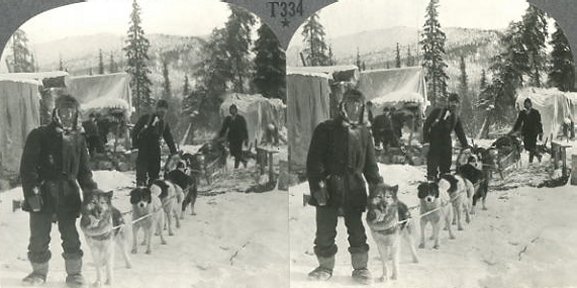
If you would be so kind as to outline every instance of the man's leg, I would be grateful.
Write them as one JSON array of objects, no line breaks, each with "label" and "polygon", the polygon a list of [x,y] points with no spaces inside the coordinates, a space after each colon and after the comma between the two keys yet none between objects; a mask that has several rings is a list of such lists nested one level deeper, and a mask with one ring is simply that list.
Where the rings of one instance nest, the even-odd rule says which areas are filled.
[{"label": "man's leg", "polygon": [[147,176],[148,164],[146,152],[141,149],[139,149],[136,161],[136,180],[137,186],[145,186],[147,181]]},{"label": "man's leg", "polygon": [[29,219],[30,237],[28,249],[28,258],[32,266],[33,271],[23,279],[23,282],[33,285],[37,285],[46,281],[48,270],[48,263],[51,257],[51,253],[49,249],[50,237],[50,233],[52,224],[51,219],[51,215],[47,214],[33,213],[29,213]]},{"label": "man's leg", "polygon": [[364,226],[362,220],[362,211],[358,210],[351,211],[345,211],[345,224],[347,228],[349,245],[349,251],[351,255],[351,263],[354,270],[352,276],[358,282],[362,284],[366,284],[370,283],[372,278],[368,268],[368,256],[369,246],[367,243],[367,238]]},{"label": "man's leg", "polygon": [[80,286],[84,284],[84,279],[82,275],[82,260],[83,252],[81,249],[81,244],[76,226],[76,219],[75,215],[67,214],[58,216],[58,225],[62,241],[62,247],[64,251],[62,255],[65,260],[65,267],[67,274],[66,283],[73,286]]},{"label": "man's leg", "polygon": [[160,148],[157,150],[155,149],[149,153],[148,158],[149,156],[148,163],[148,178],[149,184],[154,180],[159,179],[160,169]]},{"label": "man's leg", "polygon": [[439,161],[440,156],[439,155],[439,151],[434,146],[430,146],[427,156],[427,178],[428,180],[432,180],[436,179],[438,175]]},{"label": "man's leg", "polygon": [[439,168],[441,175],[450,173],[450,171],[452,164],[452,147],[449,145],[448,147],[444,147],[444,148],[440,154],[439,164]]},{"label": "man's leg", "polygon": [[338,248],[335,242],[336,234],[336,228],[338,221],[338,209],[331,207],[316,207],[316,234],[314,242],[314,251],[319,263],[318,267],[308,274],[310,280],[328,280],[332,275],[335,263],[335,255],[337,252]]}]

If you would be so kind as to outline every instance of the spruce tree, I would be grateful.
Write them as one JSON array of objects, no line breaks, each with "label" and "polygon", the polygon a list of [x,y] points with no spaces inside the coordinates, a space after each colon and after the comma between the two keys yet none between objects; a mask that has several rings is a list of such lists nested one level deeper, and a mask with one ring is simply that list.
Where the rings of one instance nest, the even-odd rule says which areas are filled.
[{"label": "spruce tree", "polygon": [[550,43],[552,47],[552,50],[550,56],[551,61],[548,76],[548,84],[551,86],[556,87],[561,91],[573,91],[575,86],[575,69],[573,57],[568,41],[560,26],[556,23],[555,25],[556,31],[552,34]]},{"label": "spruce tree", "polygon": [[185,76],[183,88],[183,97],[186,98],[190,93],[190,85],[188,75],[185,74]]},{"label": "spruce tree", "polygon": [[472,103],[476,103],[475,99],[472,99],[472,95],[469,93],[467,69],[465,59],[462,54],[460,57],[460,66],[459,64],[460,72],[458,88],[458,93],[461,97],[462,101],[461,108],[461,117],[463,120],[465,130],[469,135],[473,135],[475,128],[474,114],[475,110]]},{"label": "spruce tree", "polygon": [[362,64],[360,56],[359,48],[357,47],[356,63],[356,65],[360,71],[361,68],[363,67],[361,66]]},{"label": "spruce tree", "polygon": [[541,73],[545,72],[546,58],[546,54],[545,50],[546,44],[546,40],[548,35],[547,28],[547,23],[545,15],[542,11],[532,5],[530,5],[523,17],[522,21],[523,27],[522,32],[522,40],[525,46],[528,57],[528,70],[524,72],[529,76],[531,85],[537,87],[541,87],[542,85]]},{"label": "spruce tree", "polygon": [[179,116],[181,112],[181,103],[180,99],[176,97],[172,97],[171,86],[169,72],[169,64],[167,59],[162,60],[162,70],[163,80],[162,99],[166,100],[169,105],[169,109],[166,116],[166,121],[173,131],[174,137],[180,137],[181,133],[179,125]]},{"label": "spruce tree", "polygon": [[186,101],[188,110],[200,112],[201,116],[206,117],[211,113],[218,111],[220,103],[220,96],[224,94],[227,90],[229,80],[228,75],[228,53],[225,46],[226,32],[225,28],[213,30],[207,43],[202,47],[201,52],[203,59],[200,64],[200,67],[195,74],[198,79],[195,89],[189,96]]},{"label": "spruce tree", "polygon": [[251,31],[252,27],[255,23],[255,17],[249,12],[240,7],[234,5],[230,5],[231,13],[225,25],[226,36],[225,41],[226,49],[229,54],[227,76],[232,82],[235,91],[241,93],[245,92],[245,83],[250,77],[252,73],[250,54],[251,44],[252,46]]},{"label": "spruce tree", "polygon": [[118,68],[113,56],[113,55],[112,51],[110,54],[109,67],[109,72],[112,73],[116,73],[118,72]]},{"label": "spruce tree", "polygon": [[15,73],[30,72],[34,72],[35,69],[33,61],[33,56],[31,52],[28,47],[28,39],[26,34],[23,30],[19,29],[13,33],[11,38],[12,44],[11,42],[12,53],[11,57],[8,58],[7,61],[11,67],[9,67],[10,71]]},{"label": "spruce tree", "polygon": [[59,66],[58,70],[60,71],[64,71],[65,70],[63,62],[62,57],[63,56],[59,55]]},{"label": "spruce tree", "polygon": [[422,45],[423,55],[423,64],[422,64],[426,71],[426,78],[428,85],[428,94],[433,106],[436,106],[438,103],[443,101],[447,91],[447,82],[449,78],[445,70],[448,66],[444,61],[445,49],[444,49],[446,38],[445,33],[441,30],[441,26],[438,19],[439,15],[437,10],[439,2],[439,0],[430,0],[430,1],[426,9],[426,18],[420,43]]},{"label": "spruce tree", "polygon": [[162,68],[163,82],[162,98],[165,99],[170,99],[171,97],[171,86],[169,77],[168,62],[166,59],[164,59]]},{"label": "spruce tree", "polygon": [[319,17],[317,13],[314,13],[305,23],[302,34],[304,38],[304,42],[305,46],[304,51],[308,64],[312,66],[325,66],[329,64],[329,58],[327,55],[327,51],[328,49],[325,40],[325,33],[324,28],[319,21]]},{"label": "spruce tree", "polygon": [[329,47],[328,53],[329,63],[327,63],[331,66],[336,65],[336,60],[334,59],[334,55],[332,50],[332,46],[330,44]]},{"label": "spruce tree", "polygon": [[99,49],[99,59],[98,74],[102,75],[103,73],[104,75],[104,62],[103,58],[102,49]]},{"label": "spruce tree", "polygon": [[366,64],[364,60],[362,63],[362,71],[365,71],[366,69]]},{"label": "spruce tree", "polygon": [[396,47],[395,65],[396,68],[401,68],[401,62],[400,49],[398,41]]},{"label": "spruce tree", "polygon": [[255,72],[253,80],[258,92],[268,98],[278,98],[284,101],[286,97],[286,72],[286,60],[284,51],[275,35],[266,24],[262,23],[257,32],[259,37],[255,42],[254,50],[256,54],[254,61],[255,65]]},{"label": "spruce tree", "polygon": [[481,72],[480,85],[480,91],[482,91],[486,89],[488,84],[487,81],[486,70],[484,69],[483,68]]},{"label": "spruce tree", "polygon": [[407,52],[406,65],[407,67],[411,67],[415,65],[413,55],[412,57],[410,46],[411,45],[407,46]]},{"label": "spruce tree", "polygon": [[152,83],[148,76],[151,72],[147,63],[149,59],[148,52],[150,45],[149,41],[145,36],[144,31],[141,26],[142,22],[140,16],[141,10],[136,0],[133,0],[132,11],[130,17],[130,25],[127,36],[126,45],[123,49],[125,51],[127,60],[127,71],[131,76],[130,86],[132,91],[136,115],[138,117],[147,112],[150,107],[151,101],[151,87]]}]

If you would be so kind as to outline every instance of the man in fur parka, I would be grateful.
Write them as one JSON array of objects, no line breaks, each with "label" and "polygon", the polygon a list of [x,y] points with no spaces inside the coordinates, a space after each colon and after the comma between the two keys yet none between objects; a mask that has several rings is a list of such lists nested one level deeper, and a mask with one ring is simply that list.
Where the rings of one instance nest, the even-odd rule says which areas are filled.
[{"label": "man in fur parka", "polygon": [[355,281],[364,284],[371,283],[371,277],[367,265],[369,247],[367,243],[367,238],[362,220],[362,213],[366,210],[367,194],[364,177],[368,182],[370,187],[382,182],[375,156],[374,145],[369,130],[363,122],[364,115],[364,96],[360,91],[352,89],[345,93],[339,107],[339,114],[335,119],[327,120],[316,127],[313,134],[307,157],[307,176],[312,197],[309,204],[316,206],[316,233],[314,251],[320,265],[309,274],[309,280],[327,280],[332,276],[337,248],[335,243],[337,220],[339,214],[344,214],[345,223],[349,236],[349,249],[353,270],[352,275]]},{"label": "man in fur parka", "polygon": [[30,239],[28,250],[28,258],[32,266],[33,271],[22,280],[27,284],[34,285],[40,284],[46,281],[51,253],[49,249],[50,237],[53,222],[57,222],[62,241],[63,253],[67,275],[66,282],[70,287],[79,287],[85,283],[81,273],[83,253],[76,225],[76,220],[80,213],[84,190],[96,189],[97,185],[92,178],[92,173],[88,165],[89,157],[85,138],[78,123],[78,113],[79,105],[76,99],[69,95],[61,95],[56,99],[51,122],[45,125],[32,130],[27,137],[21,160],[20,173],[25,200],[21,209],[30,213]]}]

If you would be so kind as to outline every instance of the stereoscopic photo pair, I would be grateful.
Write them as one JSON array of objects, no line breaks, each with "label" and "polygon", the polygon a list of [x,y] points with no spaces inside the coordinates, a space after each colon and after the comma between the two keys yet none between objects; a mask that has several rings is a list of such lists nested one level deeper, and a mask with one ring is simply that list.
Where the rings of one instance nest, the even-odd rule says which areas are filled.
[{"label": "stereoscopic photo pair", "polygon": [[[574,62],[568,36],[553,16],[523,0],[464,1],[460,0],[341,0],[311,12],[312,0],[254,3],[206,0],[90,0],[54,8],[28,19],[8,38],[0,63],[0,286],[86,287],[90,286],[137,287],[357,287],[569,287],[577,285],[574,270],[574,213],[573,165],[574,123],[577,111]],[[298,27],[285,48],[278,29],[267,26],[273,14],[282,27]],[[252,12],[277,9],[265,19]],[[290,15],[310,15],[301,23]],[[34,9],[23,1],[17,10]]]}]

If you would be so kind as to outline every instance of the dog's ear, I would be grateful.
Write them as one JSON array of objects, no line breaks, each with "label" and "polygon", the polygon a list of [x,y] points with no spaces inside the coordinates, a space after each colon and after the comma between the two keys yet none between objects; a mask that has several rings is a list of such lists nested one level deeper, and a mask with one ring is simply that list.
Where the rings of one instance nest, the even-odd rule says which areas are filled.
[{"label": "dog's ear", "polygon": [[437,198],[439,197],[439,187],[438,183],[430,183],[430,188],[434,197]]},{"label": "dog's ear", "polygon": [[149,203],[151,203],[152,199],[152,193],[149,187],[142,189],[143,199],[144,200],[145,200]]},{"label": "dog's ear", "polygon": [[418,189],[418,198],[420,199],[424,199],[427,195],[430,188],[431,187],[429,186],[433,184],[431,183],[424,182],[420,184],[419,185],[417,189]]},{"label": "dog's ear", "polygon": [[113,195],[113,190],[112,190],[105,192],[104,195],[109,203],[111,203],[111,202]]},{"label": "dog's ear", "polygon": [[130,193],[130,202],[131,204],[135,204],[138,203],[140,197],[139,196],[140,192],[140,188],[134,188]]},{"label": "dog's ear", "polygon": [[398,190],[399,186],[398,185],[394,185],[396,186],[393,186],[391,190],[393,197],[394,198],[396,199],[397,197]]}]

